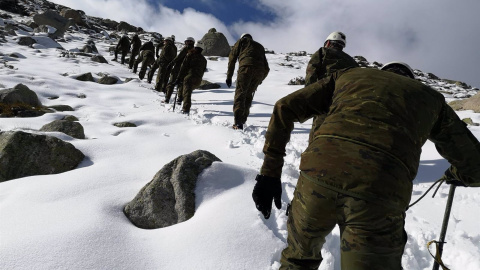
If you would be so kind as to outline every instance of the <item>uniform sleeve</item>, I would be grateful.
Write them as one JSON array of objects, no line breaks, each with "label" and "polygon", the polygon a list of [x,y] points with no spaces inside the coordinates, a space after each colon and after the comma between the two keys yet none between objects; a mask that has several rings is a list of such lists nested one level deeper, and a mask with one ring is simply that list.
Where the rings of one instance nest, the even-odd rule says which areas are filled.
[{"label": "uniform sleeve", "polygon": [[304,122],[315,115],[319,114],[326,113],[331,104],[335,83],[334,76],[332,75],[316,83],[295,92],[277,101],[274,107],[265,138],[265,143],[263,151],[265,155],[263,164],[260,173],[267,176],[274,177],[281,177],[281,175],[284,159],[286,146],[290,139],[290,135],[294,127],[295,122]]},{"label": "uniform sleeve", "polygon": [[317,69],[321,64],[320,56],[321,50],[321,49],[319,50],[313,54],[307,66],[305,80],[305,85],[307,86],[315,82],[319,79],[317,73]]},{"label": "uniform sleeve", "polygon": [[240,41],[241,40],[237,41],[230,52],[229,57],[228,67],[227,74],[227,78],[230,78],[230,80],[233,76],[234,71],[236,62],[238,58],[240,51]]},{"label": "uniform sleeve", "polygon": [[455,176],[467,186],[476,187],[480,187],[480,144],[477,138],[471,132],[463,121],[462,122],[453,109],[445,103],[438,119],[431,133],[429,138],[435,145],[438,151],[452,166],[450,170]]},{"label": "uniform sleeve", "polygon": [[177,76],[176,80],[180,81],[183,80],[187,73],[190,66],[191,58],[190,60],[191,56],[192,55],[188,55],[187,53],[187,55],[184,59],[181,65],[181,67]]}]

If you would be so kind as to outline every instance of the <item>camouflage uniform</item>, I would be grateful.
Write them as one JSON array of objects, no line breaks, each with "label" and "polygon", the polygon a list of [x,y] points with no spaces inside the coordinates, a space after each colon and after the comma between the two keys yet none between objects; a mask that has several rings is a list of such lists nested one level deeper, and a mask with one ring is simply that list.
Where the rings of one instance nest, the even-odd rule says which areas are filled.
[{"label": "camouflage uniform", "polygon": [[[306,74],[305,79],[305,87],[341,69],[353,67],[359,67],[358,63],[349,55],[341,50],[334,47],[330,48],[322,47],[317,51],[313,54],[307,66]],[[313,135],[316,129],[320,127],[326,116],[327,115],[317,115],[313,117],[312,127],[309,136],[309,142],[313,141]]]},{"label": "camouflage uniform", "polygon": [[182,111],[185,113],[189,113],[191,105],[191,97],[193,90],[199,87],[202,81],[203,76],[207,65],[207,61],[203,55],[195,49],[191,49],[188,53],[182,63],[178,76],[176,80],[178,82],[183,81],[183,102]]},{"label": "camouflage uniform", "polygon": [[288,245],[282,253],[282,269],[317,269],[322,260],[320,252],[326,236],[336,224],[340,226],[342,269],[401,269],[401,259],[406,239],[403,227],[405,212],[411,198],[412,182],[417,173],[422,145],[429,139],[435,144],[440,154],[450,162],[457,177],[468,186],[480,186],[480,144],[452,109],[446,104],[443,96],[433,89],[417,81],[389,72],[373,69],[354,68],[340,71],[277,101],[268,127],[264,149],[265,157],[260,174],[280,178],[287,144],[295,122],[303,122],[315,115],[328,113],[322,125],[315,132],[313,140],[302,155],[300,166],[301,174],[296,189],[288,222]]},{"label": "camouflage uniform", "polygon": [[162,49],[163,49],[164,45],[164,39],[161,39],[159,43],[155,46],[155,54],[156,58],[158,58]]},{"label": "camouflage uniform", "polygon": [[170,71],[166,66],[176,57],[177,53],[177,49],[173,42],[167,41],[166,42],[159,56],[156,60],[148,74],[149,81],[151,81],[156,70],[158,67],[158,71],[156,79],[155,89],[158,91],[166,92],[165,89],[169,77]]},{"label": "camouflage uniform", "polygon": [[233,109],[235,124],[244,124],[248,118],[254,94],[258,87],[267,76],[270,70],[265,55],[265,48],[259,43],[250,38],[242,38],[236,42],[229,55],[229,58],[227,74],[227,80],[231,80],[234,72],[236,62],[239,61],[239,68],[237,72],[237,78]]},{"label": "camouflage uniform", "polygon": [[115,58],[113,59],[117,60],[118,54],[118,52],[121,52],[122,56],[121,57],[121,64],[124,64],[125,62],[125,57],[128,53],[130,49],[130,41],[127,36],[122,36],[119,41],[115,49]]},{"label": "camouflage uniform", "polygon": [[[173,92],[175,86],[174,84],[175,80],[178,76],[182,63],[186,56],[189,50],[193,49],[193,45],[191,46],[184,46],[178,55],[174,58],[170,64],[170,65],[174,66],[173,67],[171,71],[170,80],[166,88],[166,94],[165,101],[167,104],[170,99]],[[183,82],[179,82],[177,86],[177,98],[180,103],[183,99]]]},{"label": "camouflage uniform", "polygon": [[129,67],[130,69],[133,68],[133,64],[134,66],[136,56],[140,54],[141,41],[137,34],[132,39],[132,43],[131,41],[132,47],[131,54],[129,63]]},{"label": "camouflage uniform", "polygon": [[[141,70],[139,74],[140,79],[143,79],[145,75],[147,68],[148,67],[152,65],[155,60],[154,52],[155,46],[154,48],[153,42],[149,41],[140,46],[140,52],[139,57],[135,60],[133,68],[133,72],[136,73],[139,64],[142,63],[142,64]],[[151,54],[147,52],[148,51],[152,52],[151,53]]]}]

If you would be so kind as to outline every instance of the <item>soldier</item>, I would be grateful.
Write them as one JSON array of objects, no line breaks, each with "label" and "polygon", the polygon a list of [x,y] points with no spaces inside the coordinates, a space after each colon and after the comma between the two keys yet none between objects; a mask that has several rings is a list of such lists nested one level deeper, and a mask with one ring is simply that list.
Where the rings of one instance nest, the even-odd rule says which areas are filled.
[{"label": "soldier", "polygon": [[113,61],[117,61],[118,54],[120,51],[122,55],[121,58],[121,64],[124,64],[125,62],[125,57],[128,53],[130,50],[130,41],[127,35],[123,35],[120,39],[115,49],[115,57],[113,60]]},{"label": "soldier", "polygon": [[161,50],[164,46],[164,40],[163,36],[160,36],[160,40],[156,46],[155,49],[155,54],[156,58],[158,58]]},{"label": "soldier", "polygon": [[151,40],[143,44],[140,48],[140,52],[139,57],[135,60],[133,69],[133,73],[136,73],[139,63],[143,63],[141,69],[139,73],[139,77],[141,80],[144,78],[147,68],[152,65],[155,61],[155,56],[154,52],[155,48],[153,44],[153,39],[151,39]]},{"label": "soldier", "polygon": [[80,51],[84,52],[85,53],[98,53],[98,51],[93,40],[89,39],[87,42]]},{"label": "soldier", "polygon": [[[346,36],[341,32],[332,32],[326,39],[323,46],[313,54],[307,66],[305,81],[305,87],[341,69],[359,66],[357,62],[349,55],[342,51],[346,45]],[[316,129],[320,127],[326,115],[319,115],[313,117],[312,127],[309,136],[309,142],[313,141],[313,135]]]},{"label": "soldier", "polygon": [[138,35],[136,33],[132,39],[132,43],[131,41],[132,47],[131,54],[129,64],[129,68],[132,69],[135,62],[136,55],[137,56],[140,52],[140,48],[142,44],[140,43],[142,43]]},{"label": "soldier", "polygon": [[191,106],[191,97],[193,90],[199,87],[202,81],[203,75],[206,69],[207,61],[201,53],[203,50],[203,46],[198,42],[194,45],[194,49],[190,50],[187,54],[182,64],[177,78],[173,84],[177,85],[181,82],[183,82],[183,100],[182,113],[187,114],[188,116]]},{"label": "soldier", "polygon": [[238,41],[234,45],[229,55],[228,69],[226,83],[229,88],[232,83],[232,78],[237,58],[239,62],[239,68],[237,72],[237,81],[235,93],[233,110],[235,122],[233,126],[234,129],[242,130],[249,114],[254,95],[257,88],[267,76],[269,72],[269,67],[265,55],[265,49],[261,44],[253,40],[251,35],[245,32]]},{"label": "soldier", "polygon": [[286,146],[295,122],[304,122],[313,115],[328,113],[322,125],[315,133],[315,137],[302,155],[300,166],[301,171],[289,212],[287,225],[288,231],[287,247],[283,250],[280,269],[317,269],[322,261],[321,249],[326,237],[338,223],[340,230],[341,269],[371,270],[380,269],[402,269],[401,261],[407,237],[404,227],[406,210],[411,199],[412,183],[417,173],[422,146],[428,138],[434,143],[440,153],[451,165],[444,177],[449,184],[480,187],[480,143],[437,91],[413,79],[413,73],[406,63],[393,62],[381,70],[370,68],[355,68],[340,70],[325,78],[285,97],[276,102],[266,135],[264,149],[265,159],[252,194],[257,209],[269,219],[273,200],[279,210],[281,206],[281,175]]},{"label": "soldier", "polygon": [[[171,70],[170,80],[166,88],[166,94],[164,102],[168,104],[172,94],[175,86],[174,83],[177,77],[183,61],[188,52],[194,48],[195,40],[191,37],[187,37],[184,42],[185,45],[176,57],[167,65],[167,69]],[[183,81],[179,81],[177,88],[177,104],[181,104],[183,97]]]},{"label": "soldier", "polygon": [[153,65],[148,74],[148,81],[151,82],[156,69],[159,68],[156,79],[155,89],[164,93],[167,93],[165,88],[168,81],[170,70],[166,66],[176,57],[177,53],[177,49],[173,42],[171,37],[166,37],[164,41],[164,46],[159,56]]}]

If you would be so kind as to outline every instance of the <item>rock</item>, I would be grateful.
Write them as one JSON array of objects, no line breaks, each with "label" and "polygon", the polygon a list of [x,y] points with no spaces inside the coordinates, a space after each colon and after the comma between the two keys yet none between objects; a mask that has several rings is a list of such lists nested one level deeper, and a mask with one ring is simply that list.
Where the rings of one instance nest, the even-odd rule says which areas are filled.
[{"label": "rock", "polygon": [[99,85],[100,84],[111,85],[115,84],[120,80],[116,77],[108,76],[104,76],[98,80]]},{"label": "rock", "polygon": [[47,107],[50,108],[60,112],[67,111],[74,111],[74,110],[71,106],[65,105],[55,105]]},{"label": "rock", "polygon": [[204,47],[202,53],[205,56],[215,56],[226,57],[229,55],[231,48],[226,38],[223,33],[217,32],[215,28],[211,28],[208,33],[204,35],[200,41]]},{"label": "rock", "polygon": [[89,81],[93,82],[95,81],[92,74],[90,73],[91,72],[87,73],[80,75],[76,77],[76,80],[83,81]]},{"label": "rock", "polygon": [[472,110],[476,113],[480,113],[480,92],[478,92],[478,93],[471,97],[466,99],[460,100],[456,100],[449,103],[450,106],[455,110]]},{"label": "rock", "polygon": [[56,37],[63,36],[65,32],[68,28],[70,26],[74,23],[72,19],[68,19],[62,16],[56,12],[52,10],[48,10],[43,13],[39,14],[39,13],[35,14],[33,17],[34,22],[38,25],[48,25],[53,27],[57,29],[57,30],[54,34]]},{"label": "rock", "polygon": [[305,78],[304,78],[301,76],[295,78],[290,80],[288,84],[289,85],[305,85]]},{"label": "rock", "polygon": [[117,31],[122,32],[137,32],[138,30],[138,28],[127,23],[127,22],[122,21],[116,26]]},{"label": "rock", "polygon": [[17,84],[14,88],[10,89],[0,90],[0,103],[11,104],[24,104],[36,107],[38,107],[42,105],[37,96],[35,92],[31,90],[26,86],[22,84]]},{"label": "rock", "polygon": [[81,99],[83,99],[87,97],[86,94],[82,93],[78,93],[80,94],[77,94],[77,97]]},{"label": "rock", "polygon": [[137,125],[133,123],[129,122],[120,122],[112,124],[117,127],[137,127]]},{"label": "rock", "polygon": [[22,15],[23,16],[27,16],[29,15],[26,11],[24,7],[21,5],[19,5],[18,0],[1,0],[0,3],[0,10],[1,10]]},{"label": "rock", "polygon": [[217,89],[221,87],[222,86],[217,83],[212,83],[208,81],[204,80],[203,79],[199,87],[197,88],[203,90],[213,89]]},{"label": "rock", "polygon": [[75,10],[69,8],[65,8],[61,10],[60,15],[64,17],[64,18],[71,19],[77,24],[80,25],[84,25],[83,18],[83,11]]},{"label": "rock", "polygon": [[101,25],[106,27],[112,30],[116,30],[118,25],[119,25],[119,23],[113,20],[107,19],[101,19],[100,24]]},{"label": "rock", "polygon": [[206,151],[198,150],[189,154],[180,156],[163,167],[153,178],[147,185],[143,187],[133,200],[125,206],[124,212],[128,219],[136,226],[140,228],[149,229],[161,228],[173,225],[190,219],[195,214],[195,189],[198,176],[204,169],[208,167],[215,161],[222,161],[214,155]]},{"label": "rock", "polygon": [[72,115],[68,115],[64,116],[61,120],[72,121],[78,121],[80,120],[76,117]]},{"label": "rock", "polygon": [[32,134],[20,131],[9,131],[7,132],[0,132],[0,182],[22,177],[37,175],[53,174],[65,172],[76,168],[85,155],[71,144],[51,136]]},{"label": "rock", "polygon": [[91,57],[91,60],[94,62],[103,63],[108,64],[108,62],[103,56],[99,55],[93,55],[95,56]]},{"label": "rock", "polygon": [[24,46],[30,46],[36,43],[36,40],[31,37],[27,36],[23,36],[18,38],[18,44]]},{"label": "rock", "polygon": [[475,123],[471,118],[465,118],[461,120],[466,123],[468,125],[476,126],[480,126],[480,124],[479,123]]},{"label": "rock", "polygon": [[85,136],[83,126],[79,123],[74,121],[62,120],[56,120],[52,122],[41,127],[40,131],[47,132],[61,132],[66,134],[74,138],[81,139],[85,139]]}]

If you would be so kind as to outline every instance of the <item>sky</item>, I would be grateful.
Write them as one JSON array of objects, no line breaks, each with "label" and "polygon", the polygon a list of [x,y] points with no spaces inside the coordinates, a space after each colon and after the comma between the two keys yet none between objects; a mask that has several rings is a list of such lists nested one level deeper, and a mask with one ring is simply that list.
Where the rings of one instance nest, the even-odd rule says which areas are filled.
[{"label": "sky", "polygon": [[97,0],[53,0],[52,2],[83,10],[88,14],[118,20],[123,20],[149,31],[159,32],[163,35],[175,34],[177,38],[185,38],[189,36],[199,39],[212,27],[225,34],[231,46],[242,33],[248,32],[267,48],[279,52],[305,51],[312,53],[322,46],[328,34],[334,31],[343,31],[347,36],[347,46],[344,50],[352,56],[360,55],[370,60],[384,64],[391,61],[402,61],[408,63],[412,68],[428,71],[441,78],[463,81],[470,85],[480,88],[480,79],[479,72],[480,54],[477,48],[480,41],[480,36],[476,29],[480,22],[478,14],[480,7],[480,1],[474,0],[457,1],[451,0],[400,1],[390,0],[381,1],[369,0],[360,1],[354,0],[339,1],[331,0],[236,0],[229,1],[211,0],[103,0],[101,9]]},{"label": "sky", "polygon": [[[163,104],[164,95],[152,90],[153,85],[141,80],[124,65],[113,61],[108,49],[118,40],[105,40],[102,35],[93,37],[100,54],[108,60],[109,64],[99,64],[83,56],[62,57],[52,40],[39,32],[33,37],[38,41],[31,48],[17,45],[19,36],[33,33],[19,30],[16,36],[6,36],[7,43],[1,43],[0,62],[8,61],[0,66],[0,89],[13,87],[21,83],[33,90],[44,106],[69,105],[74,111],[48,113],[40,117],[24,118],[1,118],[0,131],[21,131],[57,137],[71,144],[87,156],[76,169],[61,174],[29,176],[0,183],[0,269],[19,270],[82,269],[208,270],[212,269],[231,270],[251,269],[278,270],[281,250],[285,247],[287,235],[285,209],[293,197],[301,154],[307,146],[311,121],[296,125],[287,148],[282,177],[282,210],[274,208],[270,219],[265,220],[255,207],[251,197],[255,177],[263,161],[262,151],[266,130],[274,103],[280,98],[302,87],[287,84],[288,80],[304,75],[309,56],[292,56],[288,62],[284,54],[266,54],[272,70],[256,93],[245,131],[232,130],[233,118],[232,112],[235,81],[230,89],[224,83],[228,57],[208,61],[204,79],[221,84],[219,89],[193,91],[191,114],[187,116],[180,114],[178,105],[174,113],[172,106]],[[190,153],[199,149],[210,151],[224,162],[216,162],[199,176],[195,191],[196,214],[190,220],[170,227],[150,230],[139,229],[129,222],[122,210],[164,165],[181,155]],[[479,194],[476,188],[457,188],[449,223],[443,260],[451,269],[480,270],[480,228],[478,221]],[[429,194],[419,203],[407,211],[406,228],[408,239],[402,261],[404,269],[415,270],[431,269],[433,261],[426,248],[427,241],[438,239],[449,187],[443,184],[434,199]],[[434,181],[440,177],[449,164],[440,157],[432,143],[427,142],[423,148],[419,171],[414,182],[412,201],[420,197]],[[75,115],[84,128],[86,139],[76,139],[59,132],[40,132],[42,126],[66,115]],[[322,253],[324,258],[320,270],[340,270],[340,240],[338,227],[327,237]],[[60,45],[73,54],[92,36],[80,33],[69,33]],[[102,72],[121,79],[115,86],[75,80],[77,76],[90,71],[97,80]],[[457,112],[461,118],[471,117],[474,122],[480,123],[480,114],[469,111]],[[125,121],[137,124],[136,128],[117,128],[113,124]],[[480,126],[470,126],[472,133],[480,139]],[[450,85],[449,91],[461,92],[459,88]]]}]

